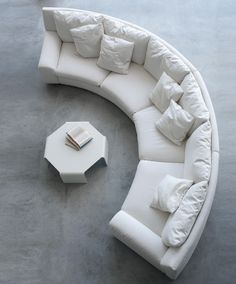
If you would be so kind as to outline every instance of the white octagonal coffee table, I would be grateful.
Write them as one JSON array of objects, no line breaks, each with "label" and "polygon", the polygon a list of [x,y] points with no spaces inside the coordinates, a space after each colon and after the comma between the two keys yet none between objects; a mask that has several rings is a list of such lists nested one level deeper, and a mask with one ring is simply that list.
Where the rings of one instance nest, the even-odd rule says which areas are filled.
[{"label": "white octagonal coffee table", "polygon": [[[107,166],[108,160],[108,145],[106,137],[104,136],[95,128],[88,122],[67,122],[57,129],[57,130],[47,137],[45,149],[44,158],[57,169],[64,183],[86,183],[87,181],[85,174],[87,170],[91,167],[98,161],[102,159]],[[76,127],[76,126],[80,126],[87,130],[91,134],[93,138],[88,144],[84,146],[81,150],[77,151],[65,145],[66,132]]]}]

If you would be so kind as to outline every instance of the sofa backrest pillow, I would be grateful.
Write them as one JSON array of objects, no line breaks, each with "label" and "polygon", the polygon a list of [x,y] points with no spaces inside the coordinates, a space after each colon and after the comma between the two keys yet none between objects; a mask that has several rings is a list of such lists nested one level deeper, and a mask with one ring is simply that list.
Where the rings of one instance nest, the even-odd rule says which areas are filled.
[{"label": "sofa backrest pillow", "polygon": [[180,205],[181,201],[186,193],[187,191],[193,183],[193,181],[191,180],[184,179],[175,177],[170,175],[166,175],[157,186],[157,187],[154,192],[153,201],[152,199],[151,207],[167,212],[174,213]]},{"label": "sofa backrest pillow", "polygon": [[195,118],[195,122],[190,130],[189,134],[193,133],[193,131],[199,127],[202,123],[206,122],[209,118],[209,112],[205,104],[200,88],[197,83],[192,73],[191,73],[186,76],[181,84],[182,90],[183,88],[184,93],[179,102],[180,105],[191,114]]},{"label": "sofa backrest pillow", "polygon": [[56,27],[57,32],[62,41],[67,42],[73,42],[72,35],[71,37],[70,29],[83,26],[85,25],[102,23],[103,19],[103,15],[97,15],[86,12],[78,11],[73,11],[55,10],[54,13],[54,19]]},{"label": "sofa backrest pillow", "polygon": [[99,57],[97,63],[98,66],[104,69],[115,72],[121,74],[128,74],[128,71],[132,56],[134,45],[134,43],[124,40],[120,38],[112,37],[104,34],[104,35],[101,42],[101,48]]},{"label": "sofa backrest pillow", "polygon": [[190,72],[190,70],[186,64],[178,57],[174,54],[166,47],[161,43],[159,42],[157,38],[153,37],[151,37],[148,44],[147,49],[146,57],[145,59],[144,68],[149,72],[158,80],[159,80],[163,72],[165,72],[176,81],[176,82],[181,83],[186,75]]},{"label": "sofa backrest pillow", "polygon": [[128,41],[133,42],[134,42],[134,48],[132,57],[132,61],[138,64],[142,64],[144,63],[147,49],[147,46],[150,36],[149,34],[145,32],[118,21],[108,19],[104,19],[104,26],[105,34],[109,35],[110,36],[121,38]]},{"label": "sofa backrest pillow", "polygon": [[188,139],[186,143],[185,151],[184,172],[184,178],[191,179],[196,183],[202,181],[208,181],[210,177],[211,167],[211,131],[212,133],[210,121],[207,121],[196,129]]},{"label": "sofa backrest pillow", "polygon": [[163,113],[169,107],[171,99],[172,100],[176,102],[180,99],[183,94],[183,91],[180,85],[174,80],[164,72],[163,72],[161,76],[159,81],[158,81],[151,94],[151,100],[156,107]]},{"label": "sofa backrest pillow", "polygon": [[98,57],[100,52],[101,42],[102,36],[103,38],[104,31],[102,23],[98,24],[95,24],[87,25],[77,28],[71,29],[70,31],[76,47],[76,50],[81,56],[86,57]]},{"label": "sofa backrest pillow", "polygon": [[160,118],[156,123],[156,126],[159,131],[171,141],[177,145],[181,145],[185,138],[194,121],[194,119],[191,114],[190,114],[175,102],[171,99],[170,105]]},{"label": "sofa backrest pillow", "polygon": [[165,225],[161,235],[162,240],[165,245],[169,247],[178,247],[182,245],[186,240],[189,235],[192,228],[201,209],[206,197],[207,189],[207,182],[203,181],[192,186],[190,188],[185,195],[182,200],[178,209],[172,214],[170,214]]}]

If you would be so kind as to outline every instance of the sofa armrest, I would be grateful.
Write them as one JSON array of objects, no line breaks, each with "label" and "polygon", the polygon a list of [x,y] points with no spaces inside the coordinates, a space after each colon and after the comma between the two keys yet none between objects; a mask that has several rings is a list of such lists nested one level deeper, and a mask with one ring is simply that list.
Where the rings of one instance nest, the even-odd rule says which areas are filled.
[{"label": "sofa armrest", "polygon": [[47,83],[55,84],[59,83],[56,73],[56,70],[60,54],[60,53],[62,42],[56,32],[47,31],[46,30],[43,44],[40,58],[38,66],[42,79]]},{"label": "sofa armrest", "polygon": [[114,236],[125,244],[153,265],[159,269],[160,269],[160,262],[167,249],[167,248],[163,243],[161,239],[158,235],[153,232],[143,224],[125,212],[125,211],[121,210],[114,216],[110,222],[111,229]]}]

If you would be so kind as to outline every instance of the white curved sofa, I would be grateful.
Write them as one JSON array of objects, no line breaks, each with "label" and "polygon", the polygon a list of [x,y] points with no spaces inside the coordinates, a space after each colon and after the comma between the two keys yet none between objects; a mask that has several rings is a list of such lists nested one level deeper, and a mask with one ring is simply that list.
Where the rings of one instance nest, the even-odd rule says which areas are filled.
[{"label": "white curved sofa", "polygon": [[186,158],[185,153],[185,144],[181,146],[176,146],[155,129],[155,121],[160,117],[160,113],[149,99],[150,93],[156,84],[155,71],[156,66],[153,62],[148,73],[144,66],[131,62],[128,75],[122,75],[104,70],[98,67],[95,58],[84,58],[75,54],[75,47],[73,42],[62,42],[57,33],[53,13],[55,9],[72,11],[72,9],[56,8],[43,8],[43,18],[46,31],[39,64],[39,70],[44,81],[50,84],[64,84],[86,89],[100,95],[115,104],[134,121],[137,133],[140,163],[138,165],[135,177],[127,197],[121,209],[112,219],[110,223],[114,236],[124,243],[152,264],[174,280],[184,268],[191,256],[200,238],[208,217],[214,197],[217,182],[219,155],[219,147],[217,125],[210,97],[204,82],[198,70],[173,47],[157,36],[137,26],[127,22],[104,15],[104,18],[116,20],[135,28],[148,33],[151,39],[163,45],[184,62],[188,68],[200,90],[210,115],[210,119],[212,129],[211,150],[211,170],[207,192],[207,196],[201,210],[187,239],[182,246],[176,248],[165,246],[161,238],[161,233],[168,218],[168,213],[153,209],[149,207],[152,197],[152,190],[165,175],[169,174],[179,177],[183,177],[184,166]]}]

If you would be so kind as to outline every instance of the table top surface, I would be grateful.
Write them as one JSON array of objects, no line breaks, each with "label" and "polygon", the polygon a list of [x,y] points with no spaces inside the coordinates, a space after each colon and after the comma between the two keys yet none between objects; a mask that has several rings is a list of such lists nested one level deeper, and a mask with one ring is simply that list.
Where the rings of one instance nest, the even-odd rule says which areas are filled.
[{"label": "table top surface", "polygon": [[[70,174],[77,173],[83,173],[91,167],[95,163],[104,156],[106,149],[106,137],[102,135],[99,131],[88,122],[67,122],[64,124],[47,137],[44,156],[60,173],[66,173]],[[66,145],[65,146],[66,136],[66,132],[76,127],[77,126],[81,126],[89,132],[93,138],[88,144],[78,151]]]}]

